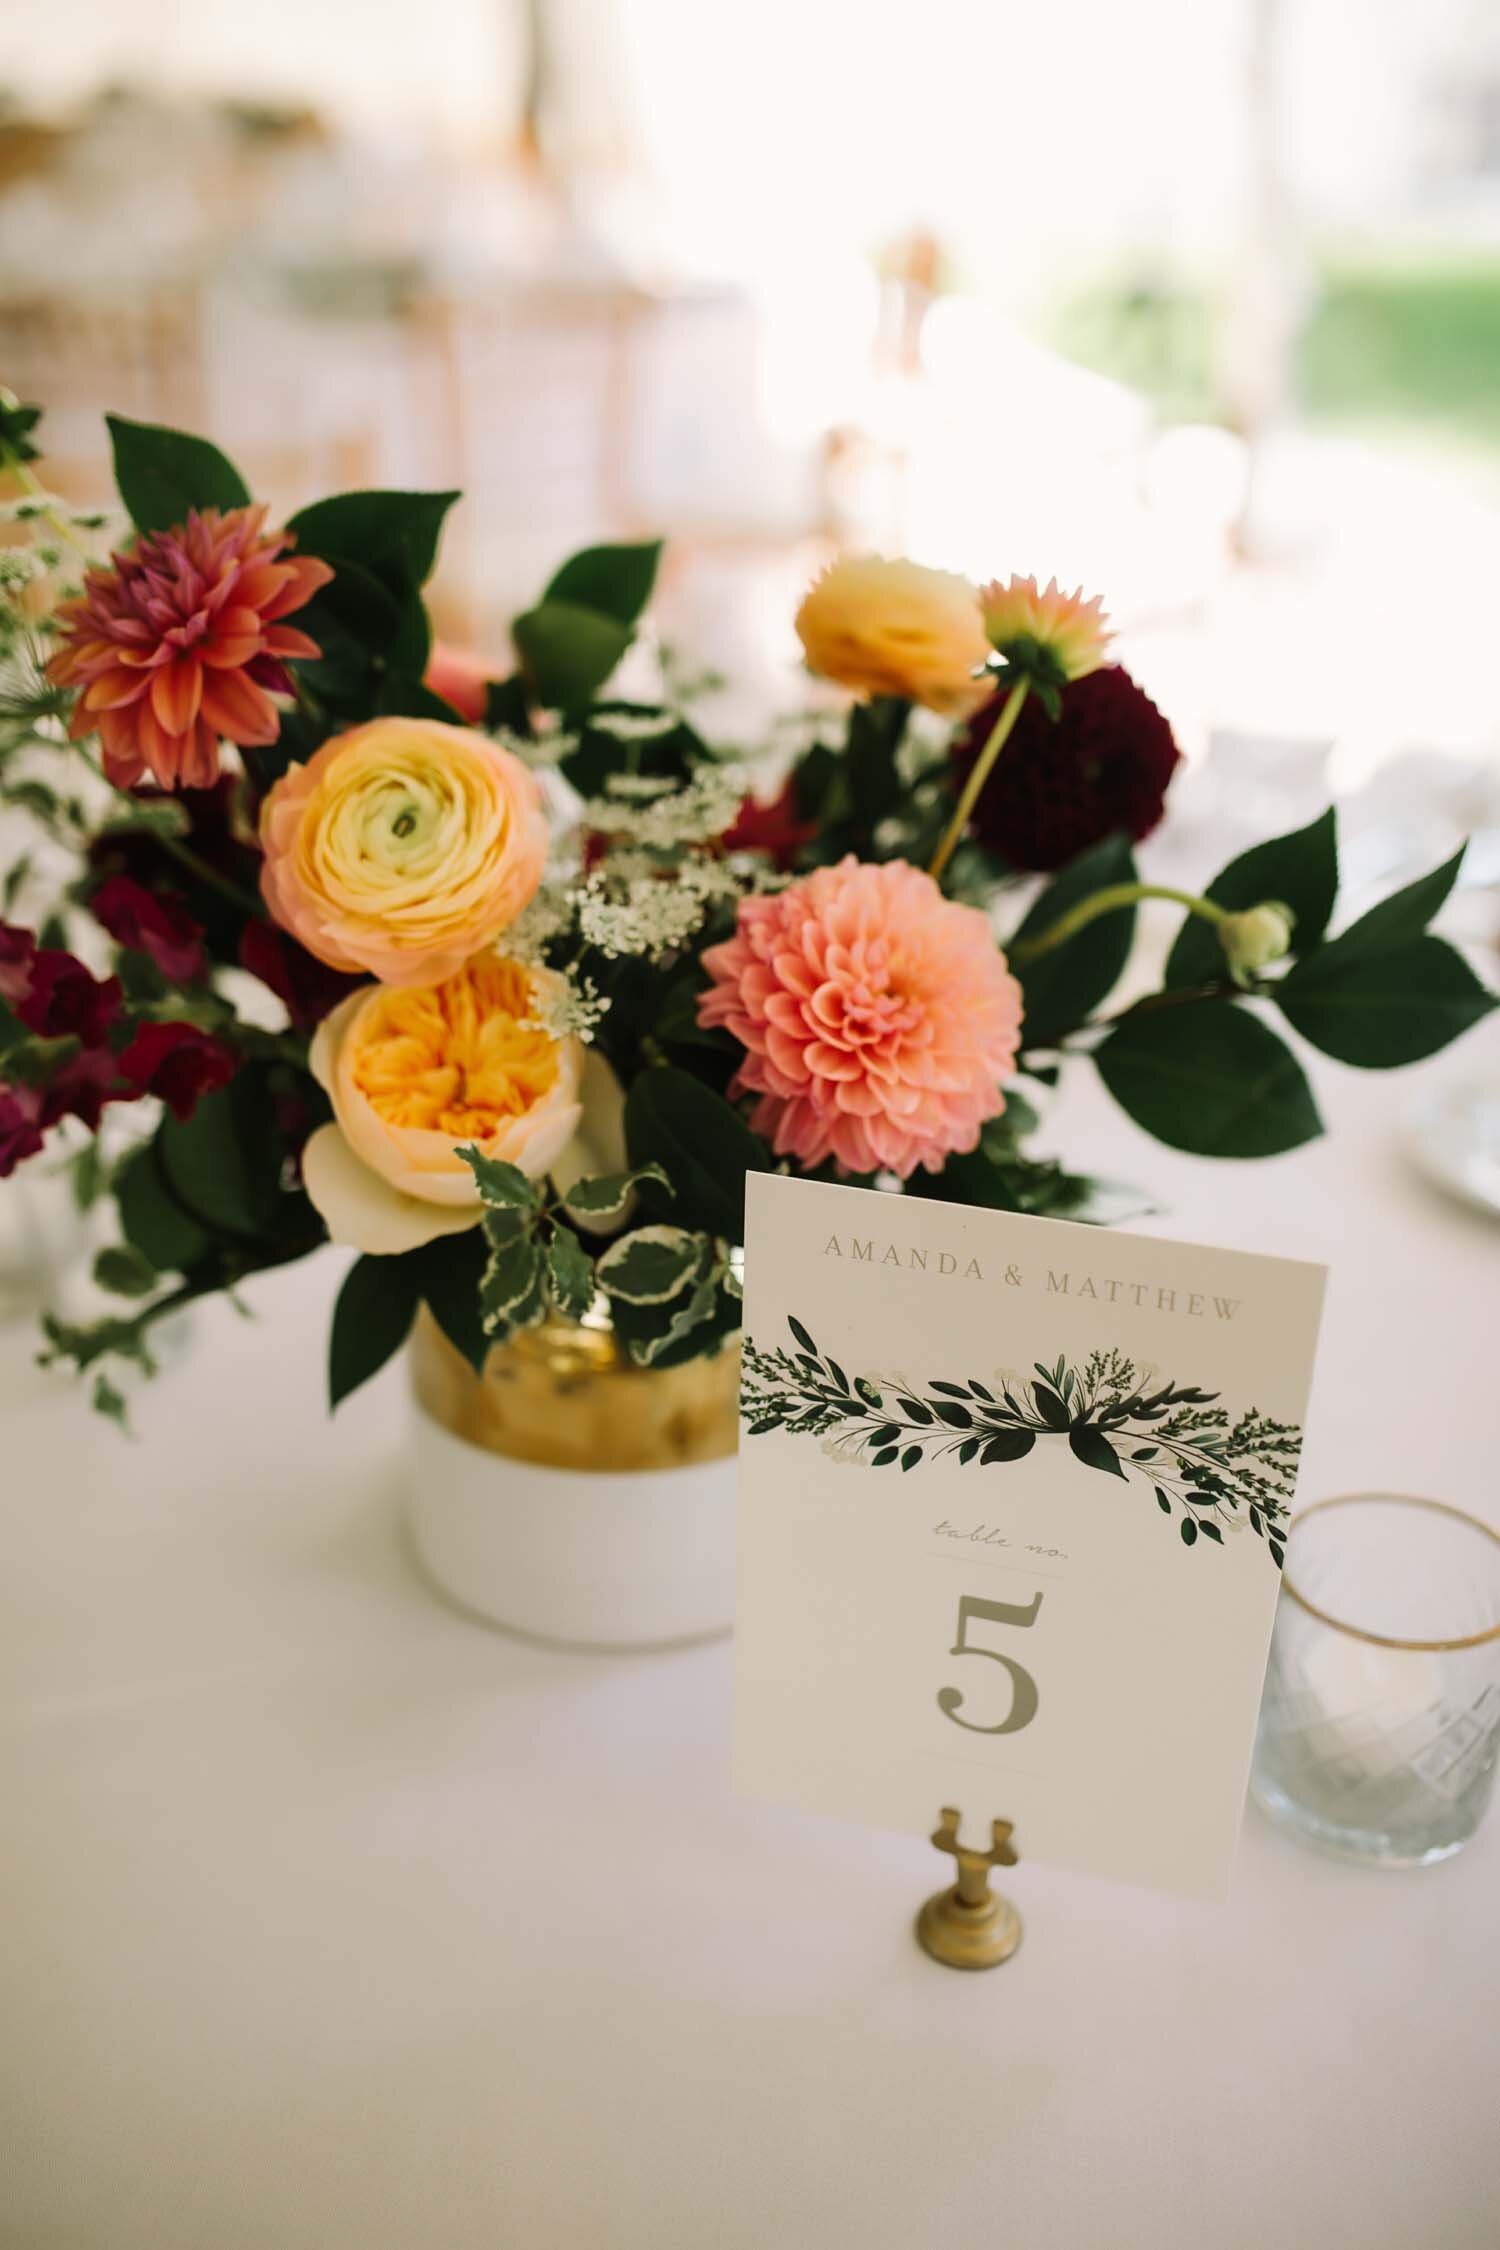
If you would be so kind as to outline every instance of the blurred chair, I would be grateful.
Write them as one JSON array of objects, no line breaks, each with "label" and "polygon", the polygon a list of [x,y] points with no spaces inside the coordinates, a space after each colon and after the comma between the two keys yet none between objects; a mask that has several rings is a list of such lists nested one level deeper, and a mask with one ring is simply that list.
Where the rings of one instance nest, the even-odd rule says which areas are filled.
[{"label": "blurred chair", "polygon": [[49,477],[69,498],[96,500],[111,489],[108,435],[102,420],[103,409],[192,430],[205,428],[209,412],[207,329],[202,292],[193,284],[138,289],[113,299],[92,291],[18,294],[0,302],[0,371],[7,386],[24,398],[45,404]]},{"label": "blurred chair", "polygon": [[442,577],[445,615],[464,636],[479,639],[492,606],[516,607],[539,593],[543,577],[570,548],[594,540],[645,534],[633,496],[630,455],[638,344],[651,299],[629,286],[543,285],[427,295],[414,306],[407,331],[418,417],[437,437],[429,474],[464,490],[467,502],[446,536]]}]

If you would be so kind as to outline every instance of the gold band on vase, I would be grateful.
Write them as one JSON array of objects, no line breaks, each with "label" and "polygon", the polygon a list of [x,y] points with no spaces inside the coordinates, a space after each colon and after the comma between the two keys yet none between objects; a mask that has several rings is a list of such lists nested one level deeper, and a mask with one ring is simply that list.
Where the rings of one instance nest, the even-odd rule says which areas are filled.
[{"label": "gold band on vase", "polygon": [[409,1355],[413,1392],[420,1408],[451,1434],[496,1456],[579,1472],[638,1472],[713,1462],[735,1453],[738,1440],[739,1347],[736,1341],[711,1358],[698,1358],[668,1369],[643,1368],[628,1360],[604,1315],[578,1324],[552,1319],[491,1349],[483,1374],[476,1374],[423,1307],[411,1337]]}]

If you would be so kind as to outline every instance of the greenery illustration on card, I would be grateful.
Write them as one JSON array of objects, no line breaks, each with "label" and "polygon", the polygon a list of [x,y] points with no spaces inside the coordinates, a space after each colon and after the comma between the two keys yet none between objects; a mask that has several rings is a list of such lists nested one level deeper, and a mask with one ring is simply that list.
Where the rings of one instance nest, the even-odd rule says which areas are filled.
[{"label": "greenery illustration on card", "polygon": [[1284,1527],[1301,1449],[1302,1429],[1249,1408],[1233,1414],[1216,1392],[1168,1379],[1115,1349],[1094,1349],[1075,1367],[1062,1352],[1050,1367],[1036,1362],[1028,1375],[1001,1369],[989,1382],[935,1378],[916,1386],[900,1375],[847,1374],[836,1360],[820,1352],[805,1324],[788,1315],[795,1350],[745,1339],[741,1415],[752,1438],[781,1428],[817,1437],[836,1455],[908,1471],[933,1458],[953,1458],[962,1467],[996,1468],[1026,1460],[1038,1444],[1062,1439],[1083,1465],[1153,1493],[1160,1512],[1176,1520],[1183,1544],[1222,1544],[1224,1531],[1248,1522],[1281,1567]]}]

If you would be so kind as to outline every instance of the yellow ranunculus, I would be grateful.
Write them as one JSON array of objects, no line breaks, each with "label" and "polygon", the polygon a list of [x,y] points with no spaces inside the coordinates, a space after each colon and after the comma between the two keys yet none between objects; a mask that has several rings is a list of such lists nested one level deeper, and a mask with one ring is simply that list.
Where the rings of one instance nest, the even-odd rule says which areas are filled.
[{"label": "yellow ranunculus", "polygon": [[811,671],[864,695],[905,697],[946,716],[967,715],[987,693],[987,683],[974,677],[990,655],[975,587],[962,577],[912,562],[871,557],[847,557],[832,564],[806,593],[795,623]]}]

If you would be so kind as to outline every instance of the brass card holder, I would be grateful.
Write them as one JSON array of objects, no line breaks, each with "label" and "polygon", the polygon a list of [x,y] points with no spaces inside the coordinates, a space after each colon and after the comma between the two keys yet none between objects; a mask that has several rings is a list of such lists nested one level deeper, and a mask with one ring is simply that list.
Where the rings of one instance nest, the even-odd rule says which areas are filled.
[{"label": "brass card holder", "polygon": [[1012,1822],[993,1820],[991,1849],[980,1852],[959,1843],[960,1812],[952,1807],[942,1809],[939,1826],[930,1839],[935,1847],[954,1856],[959,1871],[956,1884],[928,1899],[917,1917],[916,1932],[920,1944],[932,1958],[945,1965],[968,1970],[988,1969],[1007,1960],[1018,1948],[1022,1932],[1021,1917],[1010,1902],[990,1889],[991,1868],[1016,1864],[1018,1855],[1011,1842]]}]

